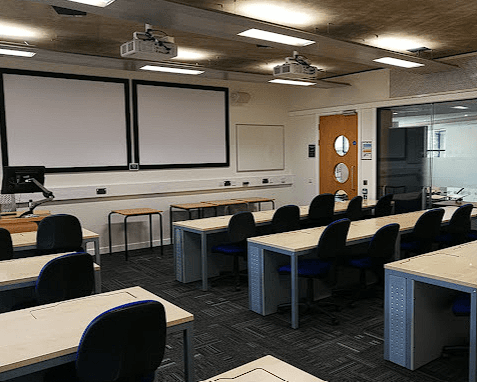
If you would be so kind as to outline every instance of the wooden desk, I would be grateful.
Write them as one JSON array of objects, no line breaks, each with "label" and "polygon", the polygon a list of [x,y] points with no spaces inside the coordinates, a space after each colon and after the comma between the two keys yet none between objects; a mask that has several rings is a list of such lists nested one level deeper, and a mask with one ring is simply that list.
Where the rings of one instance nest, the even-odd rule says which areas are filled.
[{"label": "wooden desk", "polygon": [[248,197],[244,198],[241,198],[235,199],[249,204],[259,203],[259,211],[261,211],[261,203],[270,202],[272,205],[272,209],[275,209],[275,199],[271,198],[261,197]]},{"label": "wooden desk", "polygon": [[[177,280],[185,283],[202,280],[202,290],[206,291],[208,288],[208,277],[212,277],[218,275],[220,270],[220,265],[214,257],[209,258],[210,250],[213,245],[227,240],[226,232],[231,215],[178,222],[174,222],[174,255],[176,275]],[[264,211],[252,212],[257,226],[270,224],[275,210],[268,210]],[[339,214],[345,212],[348,205],[349,201],[335,203],[335,213]],[[376,200],[363,201],[363,209],[371,209],[377,204]],[[300,206],[300,218],[305,219],[308,215],[309,206]]]},{"label": "wooden desk", "polygon": [[[35,286],[39,274],[44,265],[54,258],[64,255],[65,253],[58,254],[38,256],[24,258],[0,261],[0,292],[3,291],[23,288]],[[96,264],[94,264],[95,286],[95,293],[101,293],[101,278],[100,267]]]},{"label": "wooden desk", "polygon": [[[390,263],[385,265],[385,305],[384,320],[385,332],[384,337],[385,359],[412,370],[413,370],[441,356],[443,345],[462,345],[462,339],[468,337],[470,341],[469,364],[469,382],[475,382],[477,378],[476,356],[477,352],[477,241]],[[463,321],[453,316],[451,309],[452,298],[456,291],[469,293],[471,304],[470,316]]]},{"label": "wooden desk", "polygon": [[138,208],[134,209],[130,209],[114,210],[109,213],[108,218],[109,247],[109,253],[112,254],[112,248],[111,225],[111,216],[114,214],[118,214],[124,216],[124,233],[125,255],[125,259],[128,260],[128,251],[127,228],[127,222],[129,217],[145,216],[149,216],[150,238],[150,247],[153,248],[152,223],[152,215],[158,215],[159,219],[160,229],[161,255],[163,256],[164,247],[163,246],[163,229],[162,210],[158,210],[150,208]]},{"label": "wooden desk", "polygon": [[46,305],[0,314],[0,381],[11,379],[75,360],[77,348],[83,332],[89,323],[100,314],[116,306],[140,300],[155,300],[161,302],[165,307],[167,323],[167,333],[183,331],[184,335],[184,354],[185,374],[187,382],[194,382],[192,331],[194,316],[190,313],[151,293],[139,287],[134,287]]},{"label": "wooden desk", "polygon": [[433,202],[433,205],[437,207],[454,206],[458,207],[467,204],[471,204],[475,207],[473,208],[477,207],[477,202],[470,202],[451,200],[443,200],[445,201],[441,201]]},{"label": "wooden desk", "polygon": [[12,212],[0,213],[0,227],[7,229],[10,233],[27,232],[32,231],[36,231],[38,227],[38,223],[44,218],[49,215],[50,215],[50,211],[44,210],[35,211],[35,215],[39,216],[19,218],[19,216],[25,211],[18,211]]},{"label": "wooden desk", "polygon": [[[321,235],[326,227],[313,228],[252,238],[248,239],[248,264],[249,286],[249,306],[252,311],[264,315],[275,313],[279,304],[291,301],[291,328],[298,328],[299,323],[298,314],[298,280],[297,269],[299,257],[310,253],[317,245]],[[351,222],[350,228],[347,238],[349,245],[369,240],[377,230],[391,223],[400,223],[400,234],[410,232],[419,218],[425,211],[417,211],[402,214]],[[286,261],[290,261],[291,267],[291,298],[283,299],[283,294],[278,293],[282,288],[277,269]],[[442,223],[447,224],[457,207],[444,207],[445,212]],[[400,241],[398,237],[396,248],[400,248]],[[477,217],[477,211],[472,215]]]},{"label": "wooden desk", "polygon": [[192,211],[197,209],[197,218],[201,218],[203,209],[210,207],[214,207],[214,205],[209,203],[201,202],[194,203],[171,204],[169,210],[170,232],[171,244],[173,240],[173,209],[181,209],[187,211],[188,215],[188,220],[192,220]]},{"label": "wooden desk", "polygon": [[272,356],[268,355],[257,360],[231,370],[201,382],[224,382],[233,380],[235,382],[250,382],[254,381],[267,382],[327,382],[301,370],[291,365]]},{"label": "wooden desk", "polygon": [[[31,250],[36,248],[36,238],[37,232],[35,231],[33,232],[28,232],[16,233],[12,234],[12,240],[14,251],[20,251]],[[82,230],[83,234],[83,245],[85,252],[87,243],[92,242],[94,246],[95,260],[96,264],[101,265],[100,262],[99,239],[99,235],[93,232],[83,228]]]}]

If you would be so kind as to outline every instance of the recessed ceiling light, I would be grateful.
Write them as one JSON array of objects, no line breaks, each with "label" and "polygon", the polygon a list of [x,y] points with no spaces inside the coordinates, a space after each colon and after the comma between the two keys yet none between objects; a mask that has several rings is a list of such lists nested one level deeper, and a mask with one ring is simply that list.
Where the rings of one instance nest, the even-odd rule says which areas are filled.
[{"label": "recessed ceiling light", "polygon": [[26,57],[32,57],[37,53],[33,52],[17,50],[7,49],[0,48],[0,55],[8,55]]},{"label": "recessed ceiling light", "polygon": [[451,108],[458,109],[468,109],[468,107],[464,106],[454,106]]},{"label": "recessed ceiling light", "polygon": [[303,39],[281,34],[265,31],[257,29],[250,29],[245,31],[238,34],[238,35],[253,38],[269,41],[276,42],[289,45],[300,46],[304,46],[316,43],[315,41]]},{"label": "recessed ceiling light", "polygon": [[271,83],[275,83],[292,85],[307,86],[315,85],[317,83],[311,82],[300,81],[290,80],[278,79],[274,79],[269,81]]},{"label": "recessed ceiling light", "polygon": [[265,3],[255,3],[237,2],[236,11],[245,16],[257,19],[284,25],[307,26],[319,24],[316,15],[301,7],[295,6],[293,10],[293,5],[289,3],[286,7]]},{"label": "recessed ceiling light", "polygon": [[172,59],[181,60],[203,60],[208,58],[212,55],[211,54],[206,52],[193,49],[178,47],[177,54],[178,55]]},{"label": "recessed ceiling light", "polygon": [[34,38],[38,37],[39,33],[33,29],[24,27],[22,26],[18,26],[5,24],[1,23],[3,24],[0,24],[0,36],[5,37],[19,37],[28,39],[29,38]]},{"label": "recessed ceiling light", "polygon": [[116,0],[69,0],[69,1],[86,4],[89,5],[100,7],[105,7],[109,5]]},{"label": "recessed ceiling light", "polygon": [[394,58],[390,57],[382,57],[384,58],[374,59],[373,61],[390,65],[402,67],[409,68],[424,66],[424,64]]},{"label": "recessed ceiling light", "polygon": [[380,37],[367,41],[370,45],[393,51],[409,51],[414,49],[418,49],[425,46],[434,45],[429,41],[425,41],[421,38],[407,37],[384,37],[378,36]]},{"label": "recessed ceiling light", "polygon": [[166,67],[149,65],[144,66],[139,69],[146,70],[164,72],[182,74],[197,75],[205,72],[202,70],[185,69],[181,68]]}]

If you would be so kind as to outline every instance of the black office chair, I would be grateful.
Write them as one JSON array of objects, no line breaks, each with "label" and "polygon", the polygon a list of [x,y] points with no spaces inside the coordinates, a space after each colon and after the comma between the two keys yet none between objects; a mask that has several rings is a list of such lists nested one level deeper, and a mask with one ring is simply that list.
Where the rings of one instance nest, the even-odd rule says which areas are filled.
[{"label": "black office chair", "polygon": [[308,218],[305,225],[309,227],[313,227],[324,226],[330,224],[334,219],[334,210],[335,198],[333,194],[329,193],[322,193],[324,194],[317,195],[311,202],[309,207]]},{"label": "black office chair", "polygon": [[374,209],[374,216],[372,217],[379,217],[388,216],[392,214],[392,208],[393,194],[386,194],[379,199]]},{"label": "black office chair", "polygon": [[357,300],[363,295],[363,291],[367,289],[367,281],[366,274],[368,270],[374,273],[377,279],[377,285],[383,286],[384,276],[384,264],[392,260],[395,252],[396,242],[400,226],[396,223],[392,223],[381,228],[376,232],[371,240],[367,249],[364,253],[353,253],[352,257],[347,262],[345,266],[357,269],[360,271],[359,281],[360,289],[352,291],[354,292],[353,300]]},{"label": "black office chair", "polygon": [[256,235],[256,228],[254,218],[252,212],[240,212],[233,215],[230,220],[228,226],[228,230],[229,242],[219,245],[214,246],[211,251],[214,253],[224,255],[229,255],[234,257],[233,274],[235,278],[235,290],[240,290],[240,275],[239,262],[240,258],[247,259],[247,239]]},{"label": "black office chair", "polygon": [[362,196],[354,196],[349,202],[346,212],[345,216],[352,221],[362,220],[363,216],[362,205],[362,200],[363,200]]},{"label": "black office chair", "polygon": [[21,302],[13,306],[12,310],[24,309],[34,306],[57,302],[91,295],[94,289],[94,263],[91,255],[84,252],[77,252],[63,255],[53,259],[44,265],[38,276],[35,287],[35,298]]},{"label": "black office chair", "polygon": [[467,241],[467,237],[471,231],[471,218],[470,218],[473,207],[473,205],[469,203],[461,206],[454,212],[449,222],[448,226],[441,229],[440,234],[433,240],[438,243],[440,248],[445,247],[457,245],[461,244]]},{"label": "black office chair", "polygon": [[145,300],[118,306],[103,313],[92,320],[83,333],[78,347],[76,361],[50,370],[46,373],[44,381],[48,382],[69,381],[77,380],[83,382],[145,382],[154,380],[154,372],[160,365],[164,356],[166,336],[166,320],[164,307],[159,301]]},{"label": "black office chair", "polygon": [[272,219],[271,225],[271,229],[272,233],[278,233],[296,230],[300,230],[300,211],[298,206],[294,205],[286,205],[277,209],[274,213]]},{"label": "black office chair", "polygon": [[13,247],[12,240],[10,232],[6,229],[4,228],[0,228],[0,261],[3,260],[9,260],[13,258]]},{"label": "black office chair", "polygon": [[409,257],[410,252],[419,255],[432,251],[432,244],[434,240],[439,233],[442,220],[444,213],[444,209],[440,208],[437,208],[426,211],[418,220],[413,228],[413,230],[409,235],[404,235],[401,239],[401,250],[405,252],[405,257]]},{"label": "black office chair", "polygon": [[[310,309],[314,304],[314,279],[324,279],[328,278],[332,284],[336,282],[336,268],[335,259],[345,251],[346,240],[350,225],[350,220],[345,218],[330,223],[325,229],[321,235],[317,246],[312,258],[299,260],[297,270],[298,276],[307,279],[307,291],[305,305]],[[337,325],[338,321],[335,315],[323,309],[321,309],[319,305],[315,304],[317,309],[331,318],[331,325]],[[281,274],[290,274],[292,265],[288,264],[282,266],[277,270]],[[337,304],[329,304],[336,308]]]},{"label": "black office chair", "polygon": [[36,251],[38,255],[52,254],[57,253],[77,251],[83,251],[82,246],[82,231],[80,222],[75,216],[66,214],[58,214],[45,217],[38,225]]}]

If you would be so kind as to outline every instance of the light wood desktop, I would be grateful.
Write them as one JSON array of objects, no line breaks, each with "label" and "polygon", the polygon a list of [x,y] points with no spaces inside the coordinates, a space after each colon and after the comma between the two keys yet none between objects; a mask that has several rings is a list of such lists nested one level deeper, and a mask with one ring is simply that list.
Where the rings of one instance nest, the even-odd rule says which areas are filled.
[{"label": "light wood desktop", "polygon": [[272,356],[268,355],[261,358],[206,380],[201,382],[223,382],[232,380],[235,382],[285,382],[327,382],[301,370],[291,365]]},{"label": "light wood desktop", "polygon": [[[27,232],[15,233],[11,235],[14,251],[21,251],[32,250],[36,248],[36,240],[37,232],[36,231],[32,232]],[[93,232],[86,229],[82,228],[83,238],[83,248],[87,253],[87,243],[92,242],[94,246],[95,261],[97,265],[101,265],[100,261],[99,240],[99,234]]]},{"label": "light wood desktop", "polygon": [[194,316],[190,313],[155,295],[139,287],[129,288],[51,304],[0,314],[0,381],[4,381],[19,376],[46,369],[57,365],[75,360],[77,348],[83,332],[89,323],[100,314],[119,305],[142,300],[155,300],[160,302],[165,306],[167,325],[167,333],[178,331],[184,331],[184,359],[186,382],[194,382],[192,331]]},{"label": "light wood desktop", "polygon": [[[298,328],[299,323],[298,312],[298,296],[299,292],[298,283],[297,266],[299,257],[310,253],[317,245],[321,235],[326,227],[313,228],[252,238],[248,239],[248,264],[249,286],[249,305],[251,310],[263,315],[275,313],[279,304],[291,301],[291,328]],[[400,223],[400,234],[410,232],[419,218],[426,211],[416,211],[408,213],[351,222],[350,228],[347,238],[347,244],[353,244],[370,240],[376,231],[389,223]],[[278,267],[287,261],[291,263],[291,281],[290,289],[292,296],[277,292],[284,288],[280,281],[280,277],[277,271]],[[457,207],[444,207],[445,213],[443,219],[443,224],[447,224]],[[396,257],[400,246],[400,241],[398,236],[396,247]],[[477,216],[477,212],[473,212],[473,217]]]},{"label": "light wood desktop", "polygon": [[[228,224],[232,215],[223,216],[176,222],[174,222],[174,253],[176,276],[177,280],[185,283],[202,280],[202,290],[206,291],[208,288],[208,277],[219,275],[220,265],[212,259],[208,260],[210,249],[215,243],[227,241],[227,235],[226,235]],[[272,221],[273,214],[277,210],[266,210],[264,211],[252,212],[257,226],[268,224]],[[335,213],[340,214],[346,211],[349,201],[335,202]],[[377,204],[376,200],[367,200],[363,202],[363,210],[372,209]],[[300,218],[305,219],[308,215],[309,206],[300,206]]]},{"label": "light wood desktop", "polygon": [[[477,381],[476,355],[477,351],[477,241],[469,243],[386,264],[385,269],[385,353],[384,358],[409,369],[414,370],[441,356],[443,346],[462,345],[469,342],[469,382]],[[451,311],[452,299],[459,292],[470,293],[470,317],[456,318]]]},{"label": "light wood desktop", "polygon": [[36,231],[38,227],[38,223],[44,218],[49,215],[50,215],[50,211],[44,210],[39,210],[34,212],[36,216],[23,217],[23,218],[18,217],[25,211],[6,212],[0,213],[0,227],[7,229],[11,233],[25,232],[32,231]]},{"label": "light wood desktop", "polygon": [[[0,292],[8,290],[17,289],[35,286],[39,274],[44,265],[54,258],[65,255],[65,253],[58,254],[38,256],[24,258],[0,261]],[[95,293],[101,293],[101,278],[100,267],[96,264],[94,264],[95,284]]]}]

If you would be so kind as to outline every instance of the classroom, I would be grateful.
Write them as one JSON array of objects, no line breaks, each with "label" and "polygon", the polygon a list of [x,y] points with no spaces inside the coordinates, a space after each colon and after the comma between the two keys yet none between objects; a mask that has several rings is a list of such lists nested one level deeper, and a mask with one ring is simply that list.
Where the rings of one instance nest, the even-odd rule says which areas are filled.
[{"label": "classroom", "polygon": [[[392,192],[395,216],[444,206],[446,223],[458,206],[477,201],[477,168],[473,165],[477,102],[476,58],[477,44],[470,33],[477,7],[471,4],[447,5],[435,0],[419,5],[385,0],[342,2],[224,0],[220,1],[115,0],[99,7],[74,0],[0,0],[0,76],[0,130],[2,166],[45,166],[44,186],[54,197],[45,202],[41,192],[0,195],[2,213],[12,203],[23,212],[33,203],[40,216],[27,222],[35,228],[43,212],[74,215],[82,224],[84,249],[96,257],[95,290],[110,293],[120,289],[151,299],[159,298],[182,317],[166,338],[166,353],[156,376],[156,381],[209,381],[239,367],[269,355],[287,363],[281,376],[255,376],[256,380],[292,380],[294,373],[303,372],[303,381],[348,381],[476,381],[477,298],[472,295],[470,316],[461,330],[451,314],[431,328],[443,332],[452,327],[452,335],[425,343],[432,334],[425,324],[439,308],[422,311],[408,300],[411,293],[424,300],[453,299],[455,290],[471,293],[476,290],[473,274],[459,284],[444,277],[428,285],[431,265],[425,263],[417,274],[396,262],[386,270],[386,288],[400,288],[409,294],[365,298],[350,309],[345,296],[340,295],[339,325],[331,325],[326,316],[303,313],[298,304],[307,284],[296,275],[292,261],[310,252],[304,234],[295,248],[269,239],[248,239],[248,255],[260,271],[256,279],[249,269],[249,284],[234,292],[230,281],[213,280],[229,262],[214,261],[208,251],[226,238],[227,224],[202,229],[199,222],[234,214],[233,202],[248,200],[260,232],[267,235],[272,211],[287,205],[300,206],[301,220],[306,219],[311,201],[319,194],[335,194],[335,214],[346,213],[337,206],[361,195],[365,214],[371,214],[379,198]],[[237,34],[252,27],[312,41],[296,46]],[[467,340],[470,332],[470,355],[445,357],[433,349]],[[122,45],[131,41],[154,42],[161,52],[127,55]],[[414,317],[411,329],[391,317],[394,308],[386,298],[401,298],[408,303],[397,318]],[[379,224],[363,236],[352,220],[347,244],[368,244]],[[384,56],[415,63],[416,67],[404,68],[374,60]],[[290,279],[272,276],[282,261],[291,261]],[[156,71],[162,63],[169,68],[201,72],[193,75]],[[278,79],[314,82],[309,87],[269,82]],[[0,380],[28,380],[28,376],[1,371]],[[17,57],[4,54],[3,49],[35,52],[33,57]],[[293,77],[277,73],[290,65],[306,72]],[[462,256],[441,246],[436,256]],[[277,314],[276,306],[291,302],[291,310]],[[414,221],[401,223],[401,230],[412,231]],[[412,341],[426,350],[407,351]],[[32,381],[44,376],[33,368]],[[391,333],[390,324],[403,331],[398,335]],[[129,297],[122,296],[117,303],[130,303]],[[310,18],[303,25],[294,17]],[[352,281],[359,283],[358,273],[353,273]],[[317,244],[322,231],[310,241]],[[468,245],[455,250],[470,252]],[[386,225],[399,221],[389,217]]]}]

